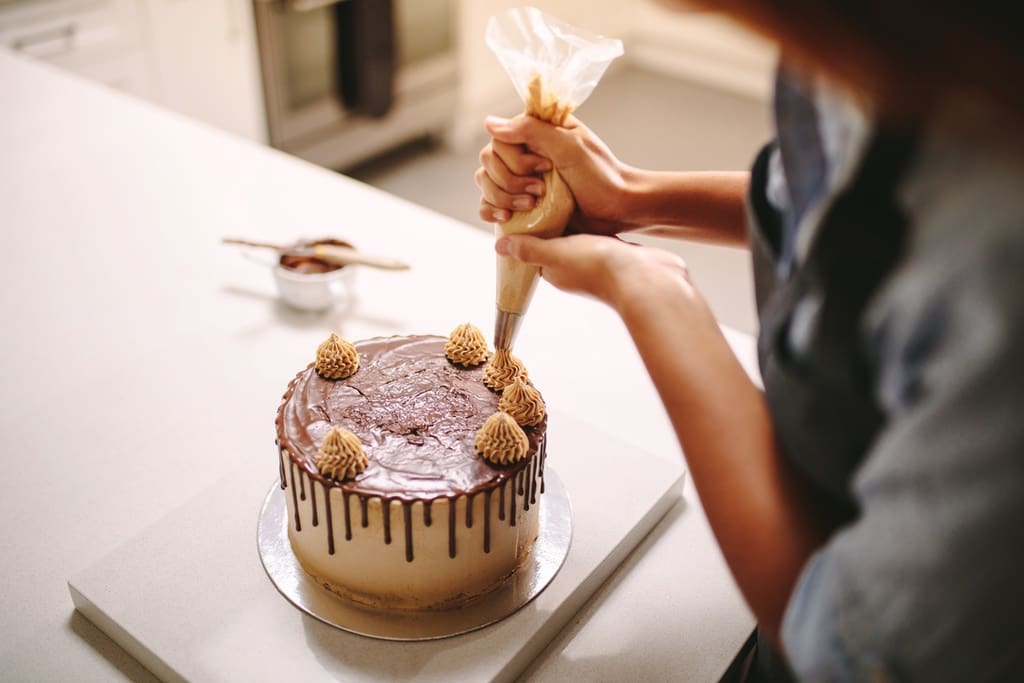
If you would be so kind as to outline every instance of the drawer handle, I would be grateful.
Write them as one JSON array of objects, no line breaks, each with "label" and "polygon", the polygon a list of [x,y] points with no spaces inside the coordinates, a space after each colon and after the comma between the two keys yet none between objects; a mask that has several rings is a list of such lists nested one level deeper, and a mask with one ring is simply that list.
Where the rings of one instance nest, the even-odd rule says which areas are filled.
[{"label": "drawer handle", "polygon": [[41,31],[17,38],[12,44],[12,48],[16,51],[40,58],[52,57],[69,52],[73,50],[77,29],[74,23]]},{"label": "drawer handle", "polygon": [[287,10],[301,12],[306,12],[328,7],[346,0],[284,0],[284,5]]}]

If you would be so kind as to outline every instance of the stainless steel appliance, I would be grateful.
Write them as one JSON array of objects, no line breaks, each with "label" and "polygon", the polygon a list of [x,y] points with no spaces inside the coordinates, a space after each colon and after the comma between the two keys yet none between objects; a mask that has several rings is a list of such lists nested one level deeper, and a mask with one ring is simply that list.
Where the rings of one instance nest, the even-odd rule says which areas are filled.
[{"label": "stainless steel appliance", "polygon": [[454,115],[457,84],[455,25],[457,0],[254,0],[254,11],[267,113],[269,140],[273,146],[324,166],[341,170],[418,136],[442,134]]}]

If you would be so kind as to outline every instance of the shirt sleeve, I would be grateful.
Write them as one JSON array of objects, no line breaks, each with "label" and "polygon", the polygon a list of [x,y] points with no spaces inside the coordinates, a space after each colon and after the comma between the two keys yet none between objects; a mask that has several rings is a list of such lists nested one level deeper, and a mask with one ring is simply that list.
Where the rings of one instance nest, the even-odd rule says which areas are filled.
[{"label": "shirt sleeve", "polygon": [[914,268],[897,273],[872,307],[869,346],[877,351],[876,393],[888,420],[855,478],[853,488],[860,507],[859,518],[837,532],[803,569],[784,616],[781,641],[795,674],[805,681],[1007,681],[1024,677],[1024,399],[1024,226],[976,239],[986,246],[962,250],[951,244],[919,259]]}]

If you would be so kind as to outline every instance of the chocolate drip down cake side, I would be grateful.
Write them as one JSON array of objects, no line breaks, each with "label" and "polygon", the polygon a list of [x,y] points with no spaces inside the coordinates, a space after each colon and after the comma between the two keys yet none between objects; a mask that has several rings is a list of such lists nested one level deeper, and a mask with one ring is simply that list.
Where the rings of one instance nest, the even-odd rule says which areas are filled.
[{"label": "chocolate drip down cake side", "polygon": [[419,336],[376,338],[352,344],[333,335],[317,349],[317,359],[291,381],[280,405],[276,420],[281,486],[285,491],[291,548],[302,566],[319,584],[345,598],[378,608],[414,610],[447,609],[461,605],[502,585],[528,558],[538,534],[540,498],[544,490],[546,415],[543,401],[519,360],[505,352],[491,354],[482,333],[471,325],[460,325],[449,337]]}]

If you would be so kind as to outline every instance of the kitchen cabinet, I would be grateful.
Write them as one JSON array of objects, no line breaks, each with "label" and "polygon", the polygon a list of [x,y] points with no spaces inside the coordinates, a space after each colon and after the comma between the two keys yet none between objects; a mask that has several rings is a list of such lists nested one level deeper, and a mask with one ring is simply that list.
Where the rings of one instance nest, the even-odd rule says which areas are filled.
[{"label": "kitchen cabinet", "polygon": [[0,3],[0,45],[157,103],[191,117],[254,140],[265,141],[266,129],[250,2],[246,0],[9,0]]},{"label": "kitchen cabinet", "polygon": [[153,96],[153,79],[144,43],[138,0],[18,0],[0,4],[0,44],[13,50],[81,74],[121,90],[144,97]]},{"label": "kitchen cabinet", "polygon": [[147,45],[152,56],[157,84],[157,100],[172,109],[252,139],[265,140],[266,136],[258,61],[256,52],[251,2],[244,0],[141,0],[147,32]]}]

